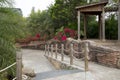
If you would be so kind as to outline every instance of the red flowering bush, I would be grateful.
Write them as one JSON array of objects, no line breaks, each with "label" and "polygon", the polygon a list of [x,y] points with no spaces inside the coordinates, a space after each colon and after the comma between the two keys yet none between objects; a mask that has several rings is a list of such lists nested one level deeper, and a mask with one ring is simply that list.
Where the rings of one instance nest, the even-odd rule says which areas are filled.
[{"label": "red flowering bush", "polygon": [[63,35],[61,39],[62,41],[66,41],[67,38],[66,35]]},{"label": "red flowering bush", "polygon": [[66,41],[67,38],[69,37],[76,38],[77,34],[76,31],[69,28],[64,28],[63,31],[57,32],[57,34],[54,38],[55,40]]}]

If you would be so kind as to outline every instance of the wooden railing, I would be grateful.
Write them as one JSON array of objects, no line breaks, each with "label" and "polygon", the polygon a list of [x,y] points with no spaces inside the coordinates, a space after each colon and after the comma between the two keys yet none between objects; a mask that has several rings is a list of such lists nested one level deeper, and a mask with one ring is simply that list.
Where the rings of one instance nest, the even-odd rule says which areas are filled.
[{"label": "wooden railing", "polygon": [[0,69],[0,73],[2,73],[16,65],[16,77],[12,80],[22,80],[22,54],[20,52],[16,54],[16,62],[15,62],[9,66],[1,70]]},{"label": "wooden railing", "polygon": [[[64,57],[65,59],[64,55],[66,55],[64,53],[65,51],[69,51],[70,60],[69,63],[71,65],[73,65],[74,61],[74,57],[75,58],[73,55],[74,53],[79,53],[84,55],[83,59],[84,57],[84,62],[85,68],[84,66],[85,71],[88,71],[89,70],[88,65],[88,59],[89,51],[88,44],[89,43],[85,42],[83,43],[83,47],[81,51],[78,50],[77,52],[74,48],[74,43],[72,43],[70,44],[70,48],[69,49],[65,49],[65,45],[61,43],[62,44],[59,44],[61,47],[59,49],[58,46],[57,42],[56,44],[46,44],[45,47],[45,55],[47,56],[51,56],[53,59],[53,55],[55,55],[55,59],[59,58],[58,57],[58,52],[61,56],[61,61],[64,61]],[[80,47],[77,48],[80,49]],[[53,46],[54,46],[54,47],[53,48]],[[80,52],[78,52],[78,51],[79,51]]]},{"label": "wooden railing", "polygon": [[16,55],[16,80],[22,80],[22,53],[20,52],[19,51]]}]

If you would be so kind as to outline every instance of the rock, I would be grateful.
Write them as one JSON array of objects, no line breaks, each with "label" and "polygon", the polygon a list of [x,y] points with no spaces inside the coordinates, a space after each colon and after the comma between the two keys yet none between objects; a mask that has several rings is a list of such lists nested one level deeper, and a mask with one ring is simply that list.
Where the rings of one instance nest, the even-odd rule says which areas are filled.
[{"label": "rock", "polygon": [[23,68],[22,71],[23,74],[28,76],[31,77],[35,77],[36,75],[33,69],[29,68]]},{"label": "rock", "polygon": [[120,70],[120,55],[117,62],[117,66]]}]

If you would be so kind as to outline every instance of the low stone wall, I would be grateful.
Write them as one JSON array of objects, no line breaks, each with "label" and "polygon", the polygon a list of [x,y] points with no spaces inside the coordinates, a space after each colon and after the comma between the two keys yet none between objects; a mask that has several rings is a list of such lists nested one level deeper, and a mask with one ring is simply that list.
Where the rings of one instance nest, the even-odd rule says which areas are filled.
[{"label": "low stone wall", "polygon": [[[120,51],[107,47],[99,45],[92,41],[88,40],[81,41],[79,48],[78,49],[78,45],[79,41],[72,39],[68,39],[67,41],[68,45],[71,41],[72,42],[76,45],[74,45],[74,49],[78,51],[81,51],[81,49],[83,46],[83,44],[81,43],[88,42],[89,44],[89,48],[90,52],[89,53],[89,57],[90,59],[88,60],[95,62],[99,64],[104,65],[109,67],[120,68]],[[74,53],[74,56],[78,58],[80,58],[84,56],[84,54],[82,54]]]},{"label": "low stone wall", "polygon": [[120,55],[118,52],[112,52],[114,53],[103,54],[99,53],[95,56],[97,56],[97,60],[99,64],[100,63],[104,65],[108,65],[107,66],[120,68],[120,64],[119,66],[118,61],[120,59],[118,59]]},{"label": "low stone wall", "polygon": [[90,51],[89,56],[90,56],[90,60],[98,63],[103,65],[116,68],[120,68],[120,51],[107,47],[99,45],[98,46],[95,42],[91,42],[87,41],[89,42],[89,47]]}]

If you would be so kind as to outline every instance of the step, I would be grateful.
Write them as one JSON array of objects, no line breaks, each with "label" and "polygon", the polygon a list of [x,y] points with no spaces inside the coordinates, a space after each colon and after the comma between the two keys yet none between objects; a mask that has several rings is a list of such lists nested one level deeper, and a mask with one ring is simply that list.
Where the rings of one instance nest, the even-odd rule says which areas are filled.
[{"label": "step", "polygon": [[51,78],[45,79],[42,80],[95,80],[90,72],[85,72],[87,73],[83,72],[78,72],[80,73],[76,73],[64,75]]},{"label": "step", "polygon": [[80,70],[53,70],[55,71],[50,71],[39,73],[37,75],[35,79],[36,80],[41,80],[48,79],[49,80],[49,78],[52,78],[66,75],[77,73],[84,72]]}]

